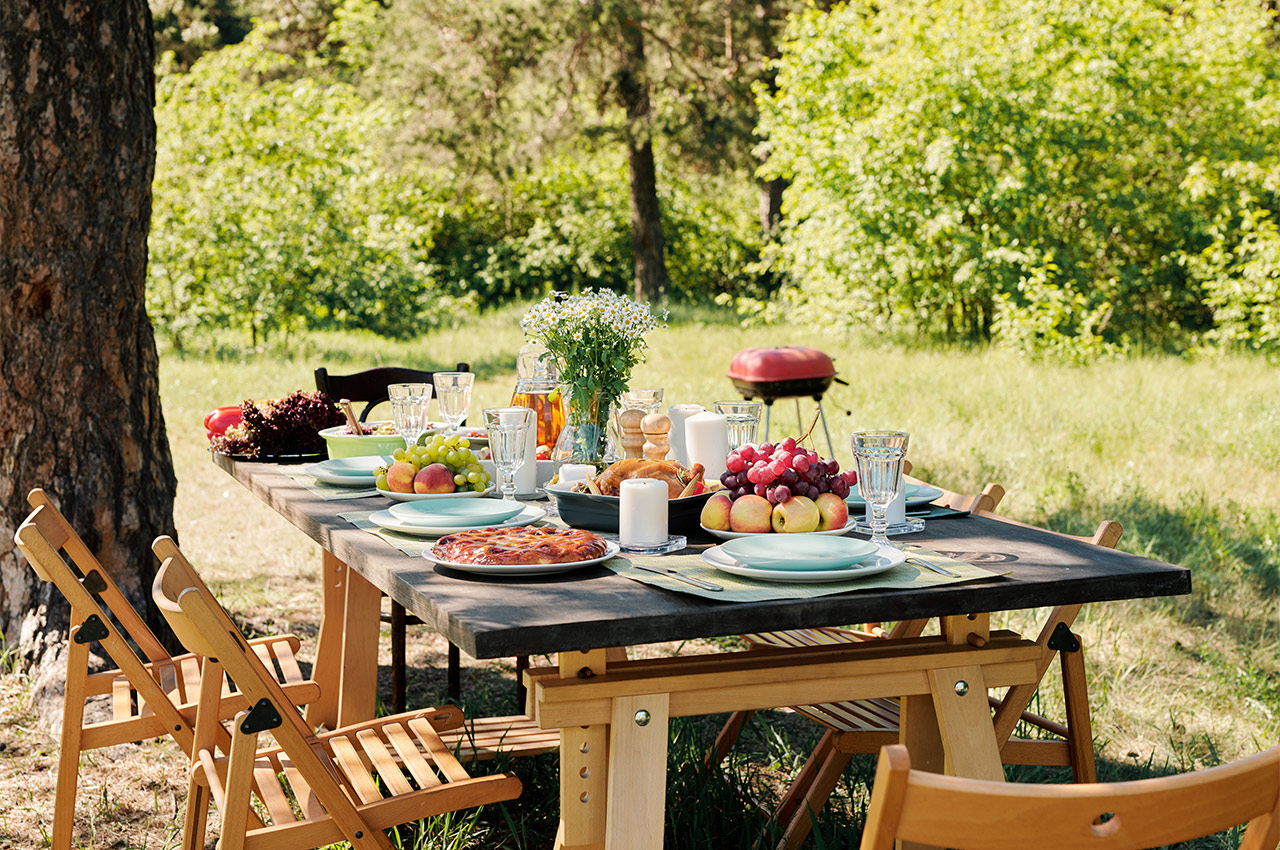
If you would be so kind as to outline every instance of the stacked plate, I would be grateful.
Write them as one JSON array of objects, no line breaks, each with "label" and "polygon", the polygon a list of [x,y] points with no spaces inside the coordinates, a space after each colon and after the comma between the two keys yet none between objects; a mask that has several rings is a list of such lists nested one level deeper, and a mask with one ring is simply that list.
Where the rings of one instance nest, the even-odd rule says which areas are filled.
[{"label": "stacked plate", "polygon": [[303,466],[303,471],[313,476],[319,481],[337,486],[366,487],[375,485],[375,469],[389,465],[393,461],[389,456],[371,456],[347,457],[327,460]]},{"label": "stacked plate", "polygon": [[457,497],[399,503],[388,509],[371,513],[370,520],[381,528],[415,536],[436,537],[470,529],[527,525],[545,516],[545,509],[507,501],[479,498]]},{"label": "stacked plate", "polygon": [[[941,489],[927,485],[904,483],[904,491],[907,509],[923,507],[944,494]],[[856,509],[865,509],[866,503],[859,491],[855,488],[845,500],[851,507],[851,513]]]},{"label": "stacked plate", "polygon": [[854,580],[882,573],[906,561],[905,553],[895,549],[880,549],[866,541],[843,537],[781,534],[737,538],[707,550],[702,557],[710,565],[724,572],[758,580],[794,583],[817,583]]}]

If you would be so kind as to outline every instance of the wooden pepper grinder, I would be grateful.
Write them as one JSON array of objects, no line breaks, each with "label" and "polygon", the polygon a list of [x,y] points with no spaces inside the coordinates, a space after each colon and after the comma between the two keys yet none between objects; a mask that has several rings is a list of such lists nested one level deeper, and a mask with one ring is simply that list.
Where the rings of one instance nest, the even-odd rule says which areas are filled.
[{"label": "wooden pepper grinder", "polygon": [[662,413],[652,413],[643,417],[641,425],[646,441],[643,446],[643,453],[646,458],[652,460],[665,460],[670,450],[669,441],[669,435],[672,425],[669,417]]},{"label": "wooden pepper grinder", "polygon": [[644,414],[643,410],[632,409],[622,412],[618,417],[618,422],[621,433],[621,443],[625,459],[643,457],[642,449],[644,444],[644,437],[641,424]]}]

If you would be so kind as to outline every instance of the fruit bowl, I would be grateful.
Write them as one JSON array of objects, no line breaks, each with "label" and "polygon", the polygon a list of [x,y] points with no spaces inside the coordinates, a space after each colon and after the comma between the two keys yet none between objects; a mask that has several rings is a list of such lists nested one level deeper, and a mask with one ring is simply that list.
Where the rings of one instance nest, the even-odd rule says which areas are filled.
[{"label": "fruit bowl", "polygon": [[[619,513],[620,497],[571,492],[566,486],[556,484],[545,487],[547,494],[556,501],[560,516],[567,525],[574,527],[615,533],[619,531]],[[668,534],[689,534],[697,531],[700,527],[699,519],[703,506],[713,493],[707,492],[668,501]]]},{"label": "fruit bowl", "polygon": [[[377,455],[390,455],[397,449],[404,449],[405,440],[397,434],[382,434],[360,435],[346,433],[346,426],[342,425],[318,431],[327,444],[328,454],[331,459]],[[365,424],[374,427],[385,423],[371,422]]]}]

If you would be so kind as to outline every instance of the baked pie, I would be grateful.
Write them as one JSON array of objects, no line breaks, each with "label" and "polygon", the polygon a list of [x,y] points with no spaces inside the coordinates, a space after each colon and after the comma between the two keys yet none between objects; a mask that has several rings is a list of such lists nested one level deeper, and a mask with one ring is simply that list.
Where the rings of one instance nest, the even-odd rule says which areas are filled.
[{"label": "baked pie", "polygon": [[518,527],[473,529],[441,537],[432,548],[432,556],[444,561],[465,564],[505,566],[567,563],[590,560],[603,557],[607,551],[606,543],[601,537],[585,530],[522,526]]}]

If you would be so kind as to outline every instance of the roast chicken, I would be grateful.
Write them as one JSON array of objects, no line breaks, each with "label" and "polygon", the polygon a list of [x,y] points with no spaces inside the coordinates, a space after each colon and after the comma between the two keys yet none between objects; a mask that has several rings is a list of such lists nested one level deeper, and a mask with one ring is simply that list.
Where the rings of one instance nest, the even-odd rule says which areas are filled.
[{"label": "roast chicken", "polygon": [[679,498],[690,483],[702,480],[705,468],[700,464],[694,464],[690,470],[675,462],[644,459],[627,459],[615,463],[606,468],[594,482],[602,495],[619,496],[621,482],[628,479],[647,478],[665,482],[669,490],[669,499]]}]

